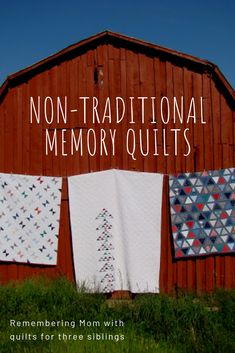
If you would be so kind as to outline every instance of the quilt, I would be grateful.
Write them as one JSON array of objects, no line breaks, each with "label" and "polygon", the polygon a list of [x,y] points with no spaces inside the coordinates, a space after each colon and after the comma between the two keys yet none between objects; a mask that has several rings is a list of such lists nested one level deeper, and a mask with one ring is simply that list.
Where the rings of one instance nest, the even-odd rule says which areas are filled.
[{"label": "quilt", "polygon": [[163,176],[159,174],[116,170],[99,172],[69,177],[69,201],[72,235],[73,251],[76,280],[79,286],[85,285],[86,288],[92,291],[111,292],[115,290],[129,290],[136,293],[143,292],[159,292],[159,284],[160,251],[161,239],[161,223],[162,189]]},{"label": "quilt", "polygon": [[34,176],[1,173],[0,176],[0,261],[7,261],[25,263],[48,265],[56,265],[57,261],[57,255],[60,211],[62,179],[56,177]]},{"label": "quilt", "polygon": [[169,181],[170,195],[170,203],[172,230],[175,254],[175,258],[181,258],[189,256],[194,256],[234,252],[235,248],[235,168],[228,168],[228,169],[209,171],[194,173],[185,173],[170,176]]}]

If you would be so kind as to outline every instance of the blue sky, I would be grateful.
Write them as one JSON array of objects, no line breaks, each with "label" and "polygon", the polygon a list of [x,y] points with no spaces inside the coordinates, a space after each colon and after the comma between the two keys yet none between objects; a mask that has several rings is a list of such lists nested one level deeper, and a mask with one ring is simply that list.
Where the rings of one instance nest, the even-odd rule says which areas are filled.
[{"label": "blue sky", "polygon": [[172,0],[129,0],[80,1],[70,0],[64,1],[56,0],[40,1],[18,0],[2,1],[0,7],[0,83],[1,85],[7,76],[36,62],[84,38],[107,29],[148,41],[211,61],[217,64],[231,85],[235,88],[235,67],[234,63],[235,53],[234,39],[235,35],[235,2],[231,0],[204,0],[192,1],[180,0],[176,1]]}]

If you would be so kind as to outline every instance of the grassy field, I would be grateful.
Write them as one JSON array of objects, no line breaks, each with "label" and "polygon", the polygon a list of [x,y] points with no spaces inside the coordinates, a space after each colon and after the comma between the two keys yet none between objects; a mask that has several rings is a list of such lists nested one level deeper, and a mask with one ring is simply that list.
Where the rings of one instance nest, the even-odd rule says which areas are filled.
[{"label": "grassy field", "polygon": [[82,289],[78,291],[64,278],[51,281],[44,279],[28,280],[20,284],[12,284],[0,287],[0,309],[1,313],[0,336],[0,353],[25,353],[29,352],[42,353],[68,353],[94,353],[108,352],[113,353],[147,353],[205,353],[231,353],[235,352],[235,291],[217,291],[212,294],[198,298],[192,295],[182,293],[178,298],[162,295],[140,295],[132,301],[116,301],[112,306],[103,294],[87,294]]}]

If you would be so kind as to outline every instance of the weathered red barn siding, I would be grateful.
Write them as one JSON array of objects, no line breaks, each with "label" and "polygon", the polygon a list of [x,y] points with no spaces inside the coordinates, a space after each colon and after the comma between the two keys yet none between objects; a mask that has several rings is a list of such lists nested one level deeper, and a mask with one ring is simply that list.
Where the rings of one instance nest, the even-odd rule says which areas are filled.
[{"label": "weathered red barn siding", "polygon": [[[0,282],[20,279],[37,274],[46,274],[52,276],[64,273],[69,279],[74,280],[66,176],[111,168],[125,169],[150,172],[168,173],[219,169],[235,166],[234,151],[235,124],[234,119],[234,92],[216,67],[210,63],[136,40],[108,32],[105,32],[66,50],[9,78],[1,89],[0,126],[0,172],[44,175],[63,176],[63,186],[58,256],[58,265],[53,267],[0,263]],[[185,145],[183,138],[179,141],[180,154],[176,157],[171,153],[170,157],[163,156],[162,138],[158,141],[159,156],[142,157],[138,152],[137,161],[128,156],[120,139],[115,157],[105,156],[91,157],[87,154],[82,157],[76,155],[68,157],[45,155],[43,141],[46,125],[41,121],[41,128],[35,123],[29,125],[29,96],[39,96],[44,97],[68,96],[72,106],[76,107],[78,96],[97,96],[101,102],[107,97],[155,96],[158,101],[162,96],[173,97],[185,96],[185,106],[192,96],[197,97],[204,96],[206,121],[205,125],[191,124],[190,138],[194,150],[190,157],[183,157]],[[235,287],[235,255],[220,255],[180,260],[174,260],[170,235],[170,221],[167,179],[165,176],[162,224],[162,242],[160,284],[162,292],[170,292],[176,288],[199,291],[209,291],[216,287]],[[69,127],[74,128],[80,127],[75,115],[70,114]],[[119,128],[124,133],[128,128],[127,123],[124,119]],[[144,126],[152,129],[157,127],[147,121]],[[59,126],[53,123],[50,128],[69,128],[64,125]],[[139,122],[131,126],[137,130],[142,126]],[[168,139],[168,148],[172,149],[173,141]],[[169,124],[164,127],[168,130],[175,127]],[[88,123],[84,128],[94,127]],[[159,132],[163,126],[158,123]],[[107,123],[105,129],[111,128]]]}]

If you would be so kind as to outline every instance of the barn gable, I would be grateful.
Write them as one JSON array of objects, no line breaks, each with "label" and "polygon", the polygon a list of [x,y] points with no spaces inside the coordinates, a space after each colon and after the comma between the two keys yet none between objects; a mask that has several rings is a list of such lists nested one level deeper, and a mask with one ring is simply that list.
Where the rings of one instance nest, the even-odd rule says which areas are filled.
[{"label": "barn gable", "polygon": [[177,63],[181,66],[183,65],[187,67],[197,69],[201,72],[209,73],[214,77],[212,78],[226,89],[226,94],[234,99],[234,91],[217,66],[211,62],[186,54],[137,39],[129,37],[110,31],[105,31],[71,45],[55,54],[37,63],[14,74],[10,75],[2,85],[0,89],[0,96],[4,95],[5,91],[10,87],[15,85],[23,79],[31,76],[48,68],[50,68],[64,61],[70,60],[75,57],[91,49],[103,44],[108,44],[113,45],[118,48],[127,48],[137,52],[143,53],[150,56],[157,57]]}]

